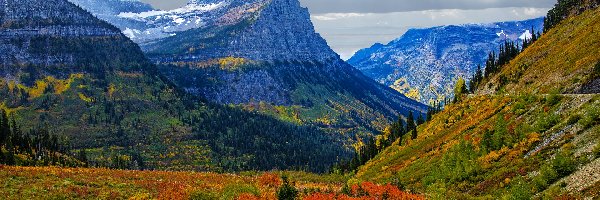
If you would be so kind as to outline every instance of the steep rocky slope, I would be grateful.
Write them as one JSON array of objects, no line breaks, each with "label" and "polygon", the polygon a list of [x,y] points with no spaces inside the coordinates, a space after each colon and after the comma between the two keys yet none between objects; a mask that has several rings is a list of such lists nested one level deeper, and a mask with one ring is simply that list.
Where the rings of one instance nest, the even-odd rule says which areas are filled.
[{"label": "steep rocky slope", "polygon": [[[144,49],[153,58],[172,59],[176,61],[184,61],[188,60],[201,61],[209,59],[228,57],[236,57],[259,61],[288,60],[310,61],[314,60],[323,61],[339,57],[329,47],[324,39],[315,32],[307,9],[301,7],[299,1],[289,0],[273,0],[271,1],[257,1],[253,12],[249,12],[247,16],[240,16],[238,20],[230,25],[224,24],[208,26],[204,29],[194,29],[160,41],[141,45]],[[232,4],[240,1],[221,1],[219,4]],[[231,17],[227,15],[214,17],[219,19]],[[212,35],[214,30],[223,34]],[[230,8],[229,13],[240,8]]]},{"label": "steep rocky slope", "polygon": [[[158,73],[157,67],[148,61],[139,47],[113,26],[96,18],[84,10],[65,0],[3,0],[0,4],[0,58],[2,62],[0,70],[0,108],[8,111],[14,117],[25,133],[32,129],[46,129],[60,138],[61,143],[76,149],[87,149],[91,166],[118,168],[136,168],[178,170],[201,170],[304,169],[323,172],[340,156],[346,155],[340,141],[313,127],[290,124],[262,115],[200,101],[186,95]],[[20,160],[16,163],[27,163],[29,157],[17,156]]]},{"label": "steep rocky slope", "polygon": [[[418,137],[415,141],[405,137],[401,145],[397,142],[358,170],[355,181],[366,180],[394,183],[409,190],[427,194],[429,198],[507,198],[511,199],[555,198],[578,199],[598,197],[599,173],[597,166],[600,156],[600,94],[568,94],[594,75],[593,68],[599,61],[598,56],[597,34],[592,34],[600,19],[600,8],[583,11],[580,16],[570,16],[546,33],[536,42],[503,68],[502,72],[492,78],[473,95],[460,102],[449,106],[430,121],[418,128]],[[501,77],[506,77],[505,83]],[[515,77],[514,81],[508,77]]]},{"label": "steep rocky slope", "polygon": [[519,43],[524,39],[531,39],[533,33],[543,30],[543,17],[531,20],[512,22],[505,22],[489,24],[473,24],[444,26],[424,29],[411,29],[401,37],[385,45],[381,44],[376,44],[371,47],[359,51],[347,62],[378,82],[389,86],[414,99],[426,104],[452,97],[452,90],[457,79],[462,78],[469,79],[475,72],[479,64],[484,65],[488,54],[493,51],[498,51],[498,47],[506,41],[515,41]]},{"label": "steep rocky slope", "polygon": [[[297,0],[250,1],[241,7],[253,5],[254,9],[242,13],[241,18],[233,23],[211,26],[179,32],[174,36],[142,44],[143,48],[151,59],[163,64],[160,70],[178,85],[187,91],[218,103],[241,105],[249,109],[273,114],[295,123],[306,124],[315,124],[329,130],[365,134],[373,133],[382,129],[384,124],[401,116],[407,116],[409,112],[423,114],[427,107],[371,80],[338,58],[339,57],[315,31],[306,8],[302,8]],[[218,1],[227,5],[237,5],[240,1]],[[232,18],[227,14],[216,18],[222,20]],[[237,7],[230,9],[228,13],[236,13]],[[354,134],[347,134],[348,139],[354,140]]]}]

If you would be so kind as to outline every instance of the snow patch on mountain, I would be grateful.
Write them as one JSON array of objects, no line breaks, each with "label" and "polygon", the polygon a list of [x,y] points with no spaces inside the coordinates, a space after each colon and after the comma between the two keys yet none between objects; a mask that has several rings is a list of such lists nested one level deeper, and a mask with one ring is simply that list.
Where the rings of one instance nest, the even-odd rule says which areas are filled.
[{"label": "snow patch on mountain", "polygon": [[506,37],[507,36],[505,32],[503,31],[505,30],[501,30],[501,32],[495,34],[499,37]]},{"label": "snow patch on mountain", "polygon": [[528,30],[526,30],[520,37],[519,35],[519,39],[524,40],[531,40],[533,36],[531,32]]},{"label": "snow patch on mountain", "polygon": [[133,29],[127,28],[123,31],[122,31],[127,37],[131,38],[135,38],[136,36],[136,34],[140,34],[140,31],[136,29]]},{"label": "snow patch on mountain", "polygon": [[118,16],[124,18],[129,18],[138,20],[142,21],[146,21],[146,19],[152,17],[156,17],[155,19],[160,20],[163,16],[172,17],[170,18],[176,17],[176,19],[182,19],[178,16],[191,13],[206,12],[214,10],[226,5],[226,2],[218,2],[220,3],[206,4],[196,4],[198,3],[187,4],[186,6],[168,11],[156,10],[138,13],[130,12],[124,12],[119,14]]}]

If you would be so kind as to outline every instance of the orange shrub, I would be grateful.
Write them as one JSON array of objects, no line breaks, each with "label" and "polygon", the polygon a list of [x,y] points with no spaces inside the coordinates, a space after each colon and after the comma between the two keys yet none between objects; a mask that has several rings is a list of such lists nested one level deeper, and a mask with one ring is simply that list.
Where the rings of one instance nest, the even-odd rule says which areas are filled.
[{"label": "orange shrub", "polygon": [[252,194],[245,193],[243,194],[242,194],[236,199],[241,200],[259,200],[261,199]]},{"label": "orange shrub", "polygon": [[351,188],[351,192],[350,196],[343,194],[329,194],[317,193],[306,196],[303,200],[378,200],[382,199],[401,200],[421,200],[425,198],[417,195],[407,193],[400,190],[396,187],[389,184],[385,185],[379,185],[372,183],[368,182],[364,182],[359,185],[353,185]]},{"label": "orange shrub", "polygon": [[168,182],[160,184],[159,194],[158,199],[173,200],[177,200],[182,199],[180,200],[188,199],[189,195],[187,191],[186,185],[182,184],[183,183],[171,182]]},{"label": "orange shrub", "polygon": [[271,173],[267,172],[263,174],[258,178],[258,180],[260,185],[264,187],[269,187],[273,188],[278,187],[282,184],[282,181],[278,174]]}]

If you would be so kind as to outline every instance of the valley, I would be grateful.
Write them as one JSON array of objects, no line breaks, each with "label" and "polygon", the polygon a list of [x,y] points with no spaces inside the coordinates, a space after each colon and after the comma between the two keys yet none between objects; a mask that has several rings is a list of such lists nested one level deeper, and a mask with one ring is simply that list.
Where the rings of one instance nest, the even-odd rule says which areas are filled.
[{"label": "valley", "polygon": [[598,85],[600,78],[600,0],[560,0],[544,17],[522,21],[444,26],[412,30],[386,45],[378,44],[362,50],[345,62],[314,29],[309,10],[298,0],[192,0],[183,6],[170,10],[156,10],[152,5],[135,0],[0,0],[0,181],[0,196],[9,199],[371,199],[417,200],[424,199],[597,199],[600,195],[600,97]]}]

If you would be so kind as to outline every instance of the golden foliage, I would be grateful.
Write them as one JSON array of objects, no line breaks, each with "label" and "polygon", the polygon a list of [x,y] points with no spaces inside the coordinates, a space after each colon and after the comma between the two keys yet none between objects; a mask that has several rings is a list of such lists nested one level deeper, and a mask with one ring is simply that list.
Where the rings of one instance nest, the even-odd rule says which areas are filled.
[{"label": "golden foliage", "polygon": [[[25,86],[20,84],[16,85],[16,87],[23,89],[28,92],[30,98],[36,98],[42,96],[46,92],[53,92],[55,94],[61,94],[69,90],[73,82],[78,79],[82,79],[84,75],[82,74],[71,74],[69,78],[64,80],[55,78],[51,76],[47,76],[46,78],[42,79],[36,81],[34,86],[30,87]],[[12,91],[15,87],[14,80],[9,83],[9,89]],[[52,89],[52,91],[47,90]]]},{"label": "golden foliage", "polygon": [[235,70],[237,69],[241,66],[247,63],[246,61],[247,60],[243,58],[227,57],[226,58],[222,58],[218,60],[220,68],[220,69],[225,70]]},{"label": "golden foliage", "polygon": [[84,95],[83,93],[79,93],[78,95],[80,99],[84,101],[89,103],[94,101],[93,100],[93,99]]},{"label": "golden foliage", "polygon": [[112,83],[111,83],[108,88],[108,95],[111,99],[113,95],[116,90],[116,86]]},{"label": "golden foliage", "polygon": [[266,172],[261,175],[258,180],[260,185],[266,187],[274,188],[279,187],[282,183],[282,181],[278,174]]},{"label": "golden foliage", "polygon": [[222,70],[234,71],[235,70],[239,69],[245,65],[250,64],[257,63],[250,60],[244,58],[230,57],[226,57],[222,58],[212,59],[208,60],[199,62],[196,61],[192,62],[185,62],[183,61],[167,63],[173,65],[180,67],[184,67],[197,68],[203,69],[206,68],[217,67]]}]

